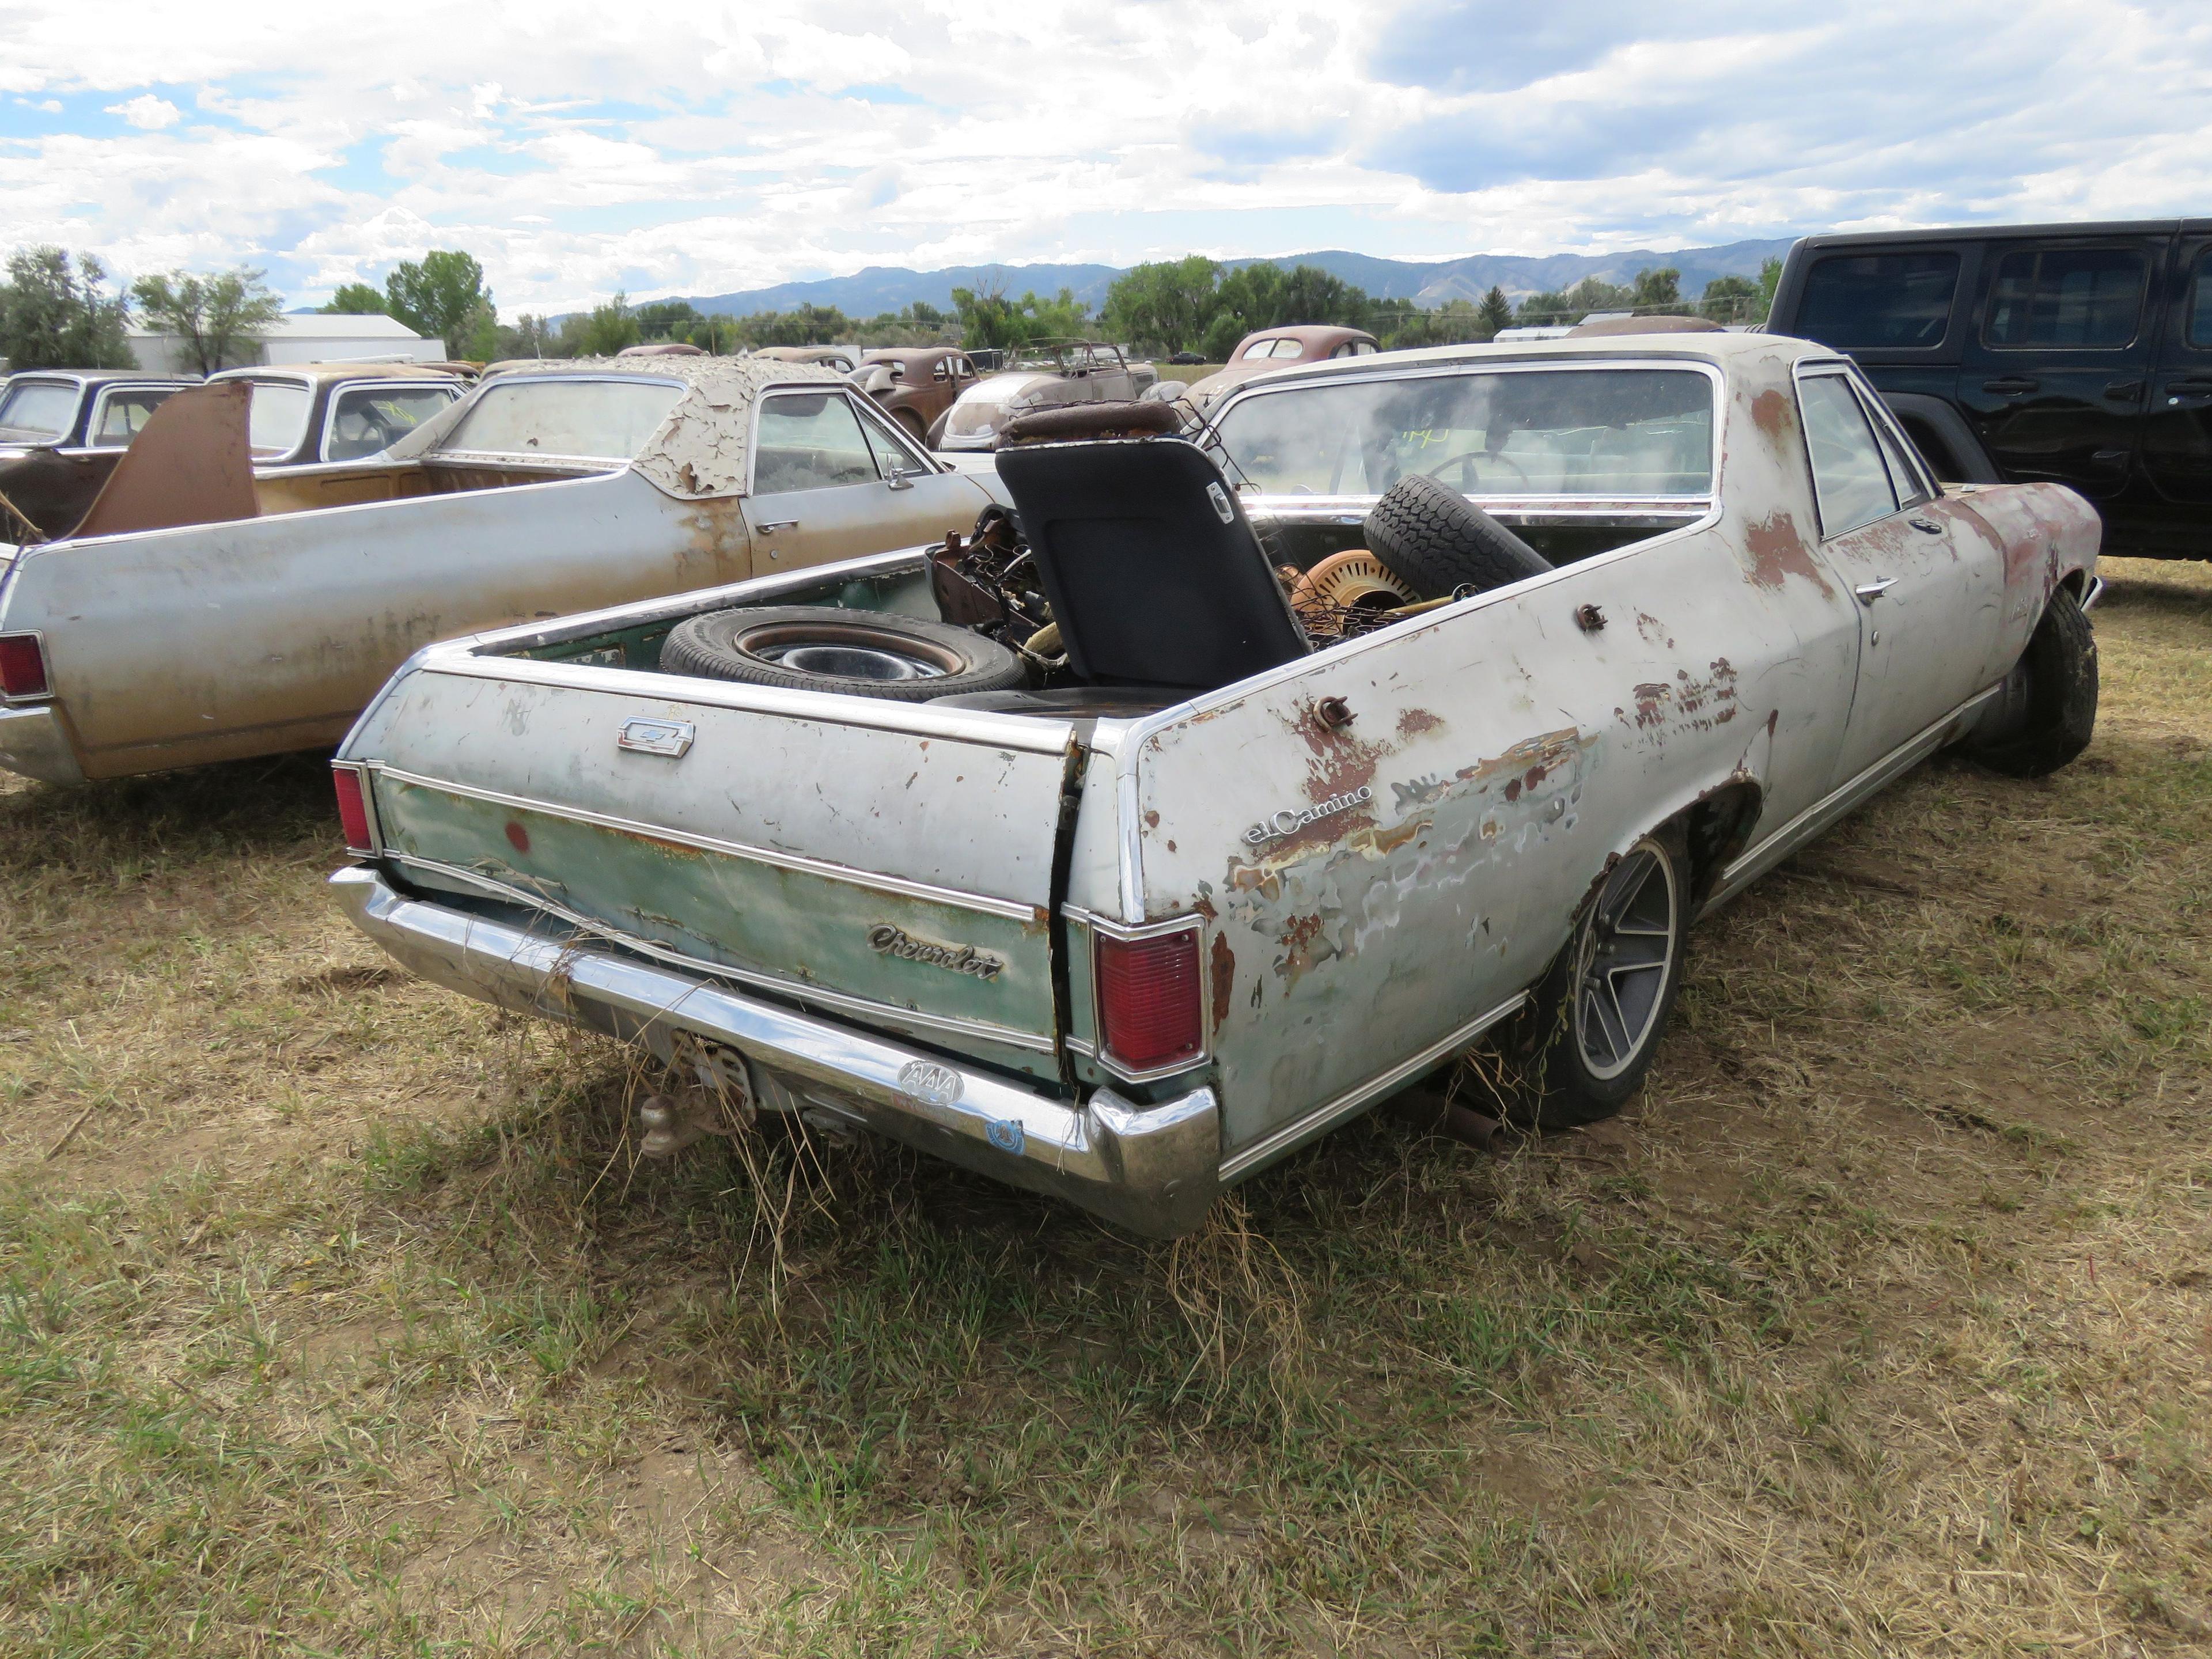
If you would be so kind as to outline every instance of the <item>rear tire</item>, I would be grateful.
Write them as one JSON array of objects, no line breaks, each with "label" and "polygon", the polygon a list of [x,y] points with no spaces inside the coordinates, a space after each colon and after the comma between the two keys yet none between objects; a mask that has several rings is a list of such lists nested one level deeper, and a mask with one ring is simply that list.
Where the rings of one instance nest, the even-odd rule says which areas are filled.
[{"label": "rear tire", "polygon": [[1364,520],[1365,545],[1424,599],[1448,597],[1463,587],[1483,592],[1553,569],[1552,563],[1504,526],[1433,477],[1416,473],[1402,478],[1381,497]]},{"label": "rear tire", "polygon": [[2071,592],[2063,587],[2053,591],[2044,616],[2014,672],[2025,677],[2025,708],[2014,730],[1972,746],[1973,757],[1991,769],[2013,777],[2040,777],[2061,769],[2084,751],[2093,738],[2099,698],[2099,672],[2094,627]]},{"label": "rear tire", "polygon": [[1012,651],[981,635],[946,623],[904,616],[811,606],[742,607],[689,618],[672,631],[662,647],[659,664],[665,672],[750,684],[913,702],[956,695],[1009,690],[1027,684],[1024,665]]},{"label": "rear tire", "polygon": [[1680,981],[1692,896],[1692,870],[1680,827],[1671,824],[1643,837],[1616,862],[1579,920],[1571,939],[1535,994],[1528,1024],[1528,1086],[1508,1113],[1528,1127],[1548,1129],[1579,1127],[1614,1115],[1636,1095],[1659,1047]]}]

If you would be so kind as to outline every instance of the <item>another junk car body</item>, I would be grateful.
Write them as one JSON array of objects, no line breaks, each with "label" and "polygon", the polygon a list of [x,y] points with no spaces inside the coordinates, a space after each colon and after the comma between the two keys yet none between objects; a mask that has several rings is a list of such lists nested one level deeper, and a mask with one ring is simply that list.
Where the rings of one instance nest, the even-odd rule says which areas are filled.
[{"label": "another junk car body", "polygon": [[251,386],[248,444],[256,466],[270,467],[351,461],[380,453],[464,395],[466,388],[458,376],[442,368],[415,364],[285,364],[228,370],[210,378],[211,384],[238,380]]},{"label": "another junk car body", "polygon": [[67,534],[82,517],[118,461],[161,403],[192,380],[133,371],[38,370],[18,373],[0,384],[0,491],[12,506],[15,514],[0,514],[0,541],[46,538]]},{"label": "another junk car body", "polygon": [[[199,425],[136,445],[93,515],[115,531],[26,548],[0,568],[0,662],[9,665],[0,715],[0,766],[55,782],[120,775],[334,744],[392,671],[422,645],[474,629],[749,578],[912,544],[972,524],[990,483],[951,474],[832,370],[773,362],[688,357],[520,366],[487,379],[377,454],[281,467],[253,467],[251,424],[289,392],[283,433],[306,445],[357,444],[422,410],[385,404],[459,391],[439,378],[283,382],[256,370],[247,411],[234,386],[209,385],[155,416]],[[151,520],[108,511],[134,469]],[[198,514],[172,511],[185,495],[215,502]]]},{"label": "another junk car body", "polygon": [[[2054,485],[1941,491],[1846,359],[1809,342],[1707,333],[1443,349],[1299,368],[1245,385],[1223,407],[1212,453],[1176,436],[1023,446],[999,452],[1066,656],[1018,621],[1025,680],[989,693],[911,702],[666,672],[675,635],[751,615],[853,632],[962,623],[1000,603],[956,576],[988,536],[444,643],[415,658],[364,714],[336,761],[354,863],[332,878],[349,915],[403,963],[466,994],[629,1037],[764,1109],[870,1128],[1161,1237],[1195,1226],[1215,1194],[1429,1073],[1533,1006],[1563,962],[1595,975],[1607,959],[1569,949],[1601,921],[1621,872],[1669,851],[1669,929],[1728,898],[1926,755],[1987,729],[2047,619],[2094,600],[2097,522],[2081,499]],[[1366,632],[1273,584],[1357,575],[1364,525],[1415,475],[1465,493],[1549,562],[1528,578],[1384,611]]]},{"label": "another junk car body", "polygon": [[929,435],[933,448],[951,452],[992,450],[1007,421],[1021,414],[1063,405],[1124,401],[1139,398],[1158,381],[1156,369],[1149,363],[1131,363],[1120,347],[1102,341],[1045,340],[1025,344],[1012,366],[968,384],[932,425]]}]

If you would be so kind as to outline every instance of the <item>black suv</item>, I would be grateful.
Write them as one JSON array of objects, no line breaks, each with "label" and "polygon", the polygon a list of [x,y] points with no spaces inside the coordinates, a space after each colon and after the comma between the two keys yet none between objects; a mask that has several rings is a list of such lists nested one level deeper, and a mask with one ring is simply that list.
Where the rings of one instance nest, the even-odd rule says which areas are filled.
[{"label": "black suv", "polygon": [[2212,557],[2212,219],[1821,235],[1800,240],[1787,257],[1767,331],[1817,340],[1850,353],[1881,392],[1942,477],[1960,482],[2056,480],[2094,501],[2107,526],[2106,551],[2156,556]]}]

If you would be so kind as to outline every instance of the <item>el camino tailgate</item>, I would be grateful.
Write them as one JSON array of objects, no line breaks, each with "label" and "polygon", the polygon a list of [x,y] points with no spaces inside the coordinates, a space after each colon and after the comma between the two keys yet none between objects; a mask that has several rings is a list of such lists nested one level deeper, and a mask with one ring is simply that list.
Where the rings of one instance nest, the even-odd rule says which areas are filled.
[{"label": "el camino tailgate", "polygon": [[492,895],[543,911],[550,931],[576,927],[865,1023],[1052,1075],[1056,1033],[1048,922],[1067,730],[1043,721],[1026,747],[872,726],[867,700],[771,693],[762,701],[810,710],[852,710],[845,718],[684,702],[665,679],[569,664],[557,684],[432,669],[405,675],[349,739],[344,754],[367,763],[380,844],[396,877],[416,887]]}]

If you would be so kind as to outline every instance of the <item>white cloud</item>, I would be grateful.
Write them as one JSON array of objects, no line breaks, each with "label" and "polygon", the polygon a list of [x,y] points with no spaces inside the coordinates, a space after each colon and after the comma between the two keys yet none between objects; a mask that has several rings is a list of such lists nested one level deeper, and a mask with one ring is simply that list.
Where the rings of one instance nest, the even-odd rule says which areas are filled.
[{"label": "white cloud", "polygon": [[146,94],[106,107],[104,112],[121,117],[129,126],[154,132],[171,126],[182,118],[182,113],[176,106],[158,95]]},{"label": "white cloud", "polygon": [[[1593,0],[1538,27],[1505,0],[1323,5],[1320,0],[1026,0],[1019,7],[948,0],[710,0],[686,19],[685,46],[593,0],[456,8],[415,0],[300,15],[255,9],[251,27],[210,27],[204,13],[147,0],[14,0],[0,88],[49,113],[90,94],[131,131],[0,134],[0,221],[13,239],[89,248],[128,274],[175,264],[257,264],[301,301],[434,246],[465,246],[484,263],[503,311],[563,309],[611,293],[719,292],[875,264],[1132,259],[1184,252],[1283,253],[1334,245],[1400,256],[1680,246],[1838,225],[2185,213],[2212,198],[2212,156],[2197,137],[2212,55],[2212,11],[2191,0],[1719,0],[1694,9]],[[149,87],[191,88],[193,120]]]}]

